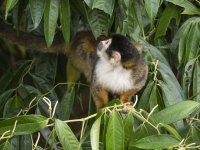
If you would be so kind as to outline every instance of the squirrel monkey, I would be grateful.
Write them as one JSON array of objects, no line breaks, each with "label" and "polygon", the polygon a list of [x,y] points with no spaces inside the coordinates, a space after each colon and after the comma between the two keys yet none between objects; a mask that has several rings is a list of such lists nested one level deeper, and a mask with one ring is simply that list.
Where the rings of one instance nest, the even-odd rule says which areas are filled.
[{"label": "squirrel monkey", "polygon": [[124,103],[129,102],[134,94],[140,90],[144,85],[147,78],[147,66],[141,55],[137,49],[128,38],[122,35],[118,34],[111,34],[109,38],[101,37],[98,39],[96,41],[91,32],[83,31],[78,33],[77,33],[71,45],[69,57],[73,65],[80,71],[84,74],[87,79],[91,84],[91,92],[97,108],[98,109],[103,107],[109,102],[110,98],[119,98],[123,104]]}]

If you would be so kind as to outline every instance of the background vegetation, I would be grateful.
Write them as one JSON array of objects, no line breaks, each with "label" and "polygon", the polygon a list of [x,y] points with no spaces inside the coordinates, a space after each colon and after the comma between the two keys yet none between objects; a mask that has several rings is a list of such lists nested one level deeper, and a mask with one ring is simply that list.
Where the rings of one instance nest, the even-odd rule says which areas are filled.
[{"label": "background vegetation", "polygon": [[[141,149],[200,149],[200,122],[199,118],[200,104],[200,21],[200,0],[73,0],[2,0],[0,4],[0,110],[0,149],[6,150],[53,149],[58,150],[62,149],[71,150],[81,149],[86,150],[92,149],[123,150],[128,149],[132,150]],[[144,89],[133,99],[135,107],[127,109],[125,114],[123,109],[118,100],[111,101],[108,107],[97,112],[90,97],[89,86],[81,75],[79,82],[74,83],[78,77],[77,73],[67,61],[66,55],[70,42],[76,33],[82,30],[91,30],[96,38],[101,35],[107,35],[112,32],[126,35],[144,48],[144,57],[149,67],[148,80]]]}]

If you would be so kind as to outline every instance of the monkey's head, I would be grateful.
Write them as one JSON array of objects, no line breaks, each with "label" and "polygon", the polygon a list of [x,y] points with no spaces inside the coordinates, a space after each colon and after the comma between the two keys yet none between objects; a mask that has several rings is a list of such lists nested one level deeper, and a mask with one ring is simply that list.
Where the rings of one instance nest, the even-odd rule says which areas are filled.
[{"label": "monkey's head", "polygon": [[132,68],[137,62],[140,58],[140,55],[137,49],[130,40],[126,37],[122,35],[118,34],[112,34],[110,38],[106,40],[100,41],[97,47],[97,54],[99,57],[99,58],[107,61],[114,66],[122,65],[125,68]]}]

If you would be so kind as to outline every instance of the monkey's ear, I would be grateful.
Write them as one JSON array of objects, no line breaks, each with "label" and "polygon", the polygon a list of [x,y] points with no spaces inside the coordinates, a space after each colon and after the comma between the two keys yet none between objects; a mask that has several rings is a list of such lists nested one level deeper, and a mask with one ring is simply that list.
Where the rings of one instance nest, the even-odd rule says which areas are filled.
[{"label": "monkey's ear", "polygon": [[110,63],[113,65],[119,65],[121,61],[121,56],[119,52],[115,51],[113,51],[110,59]]},{"label": "monkey's ear", "polygon": [[140,55],[143,51],[143,48],[141,44],[137,42],[132,42],[134,46],[135,46],[139,53]]}]

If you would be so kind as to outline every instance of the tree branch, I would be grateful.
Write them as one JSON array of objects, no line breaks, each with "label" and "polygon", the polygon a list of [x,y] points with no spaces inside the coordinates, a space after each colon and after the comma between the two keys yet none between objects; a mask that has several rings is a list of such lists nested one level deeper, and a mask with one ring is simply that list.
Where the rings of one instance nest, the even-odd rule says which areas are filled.
[{"label": "tree branch", "polygon": [[56,36],[54,39],[54,41],[50,48],[47,48],[46,43],[44,37],[40,37],[32,34],[30,33],[20,32],[22,31],[16,32],[18,31],[14,30],[12,26],[5,23],[0,19],[0,38],[5,39],[13,43],[14,44],[20,45],[26,48],[31,48],[39,50],[45,52],[62,53],[66,53],[68,48],[66,47],[68,47],[65,43],[63,39],[63,38]]}]

